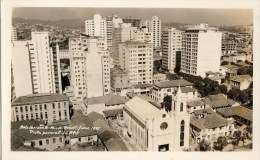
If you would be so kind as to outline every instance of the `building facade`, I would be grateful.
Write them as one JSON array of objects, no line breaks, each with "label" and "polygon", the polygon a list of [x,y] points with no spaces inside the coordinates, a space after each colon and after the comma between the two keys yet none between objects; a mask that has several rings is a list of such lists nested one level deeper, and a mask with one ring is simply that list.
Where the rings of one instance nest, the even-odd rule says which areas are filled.
[{"label": "building facade", "polygon": [[104,39],[104,46],[106,50],[107,48],[107,23],[106,19],[101,17],[102,16],[98,14],[94,14],[93,19],[87,20],[85,22],[85,33],[90,36],[102,36]]},{"label": "building facade", "polygon": [[132,27],[136,27],[139,28],[141,24],[141,19],[129,18],[124,18],[122,19],[124,23],[130,23]]},{"label": "building facade", "polygon": [[128,73],[130,86],[131,85],[140,84],[152,84],[153,68],[152,44],[144,42],[132,41],[128,41],[119,45],[119,55],[121,55],[120,60],[120,65],[121,69],[122,69]]},{"label": "building facade", "polygon": [[214,72],[218,72],[220,68],[221,46],[221,38],[222,34],[215,28],[209,27],[208,24],[199,24],[201,25],[196,25],[193,27],[187,28],[183,33],[182,42],[181,65],[181,72],[188,73],[186,74],[198,75],[204,77],[205,77],[205,72],[210,71]]},{"label": "building facade", "polygon": [[[189,147],[189,115],[187,111],[186,102],[186,97],[181,95],[180,87],[172,102],[174,106],[173,110],[167,111],[164,109],[160,109],[158,108],[148,101],[137,96],[130,100],[125,104],[123,112],[124,116],[124,120],[127,127],[127,131],[131,139],[135,144],[141,151],[180,151],[184,148]],[[144,109],[148,112],[143,112]]]},{"label": "building facade", "polygon": [[11,110],[12,114],[12,122],[17,121],[30,120],[34,119],[43,120],[47,123],[50,124],[53,122],[63,120],[69,120],[70,118],[69,104],[69,100],[64,94],[50,93],[43,93],[41,94],[33,94],[19,97],[14,100],[11,105],[12,106]]},{"label": "building facade", "polygon": [[109,53],[106,49],[105,51],[102,41],[103,38],[101,36],[101,42],[99,41],[99,37],[94,37],[82,36],[80,37],[72,38],[69,40],[69,44],[71,55],[71,83],[74,89],[74,94],[77,100],[82,101],[85,97],[102,96],[110,93],[110,74],[109,57]]},{"label": "building facade", "polygon": [[176,65],[181,63],[179,62],[178,64],[177,59],[177,55],[181,55],[181,51],[182,47],[181,42],[182,44],[182,32],[173,28],[168,28],[163,31],[162,34],[162,68],[166,70],[169,70],[170,73],[174,73],[175,71],[175,69],[180,68],[181,67]]},{"label": "building facade", "polygon": [[[27,94],[42,93],[55,93],[60,91],[56,91],[55,82],[55,75],[54,70],[58,70],[56,54],[54,55],[50,47],[49,41],[48,32],[31,32],[32,38],[30,41],[14,41],[12,44],[12,62],[14,82],[16,96],[22,96]],[[57,81],[57,85],[61,85],[60,81]],[[21,63],[21,59],[23,59],[23,63]]]},{"label": "building facade", "polygon": [[111,91],[115,93],[121,93],[121,91],[126,90],[130,87],[129,81],[129,77],[127,73],[120,68],[115,68],[111,69]]}]

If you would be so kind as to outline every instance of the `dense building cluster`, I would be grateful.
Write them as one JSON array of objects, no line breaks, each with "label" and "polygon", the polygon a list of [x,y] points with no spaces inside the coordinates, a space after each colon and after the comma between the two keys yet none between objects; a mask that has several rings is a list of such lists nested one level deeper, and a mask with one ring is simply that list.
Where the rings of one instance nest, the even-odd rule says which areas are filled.
[{"label": "dense building cluster", "polygon": [[[36,31],[32,28],[28,39],[22,37],[21,28],[27,28],[23,23],[12,28],[12,78],[12,98],[11,102],[12,130],[12,150],[31,150],[98,151],[180,151],[193,150],[203,143],[210,143],[213,149],[218,142],[218,139],[223,137],[227,140],[240,142],[242,136],[250,142],[253,112],[251,103],[245,97],[242,102],[236,98],[243,97],[243,93],[251,93],[247,96],[253,97],[252,89],[253,77],[251,70],[253,64],[252,51],[252,33],[249,28],[243,33],[222,32],[216,27],[212,27],[206,23],[190,25],[183,30],[169,27],[162,30],[162,23],[159,17],[153,16],[149,21],[135,18],[121,18],[116,15],[103,17],[99,14],[94,14],[93,19],[85,20],[85,32],[65,30],[51,26],[37,25],[43,27],[43,31]],[[68,32],[67,36],[57,33],[60,29],[61,33]],[[159,56],[159,62],[154,56]],[[239,91],[238,97],[235,92]]]}]

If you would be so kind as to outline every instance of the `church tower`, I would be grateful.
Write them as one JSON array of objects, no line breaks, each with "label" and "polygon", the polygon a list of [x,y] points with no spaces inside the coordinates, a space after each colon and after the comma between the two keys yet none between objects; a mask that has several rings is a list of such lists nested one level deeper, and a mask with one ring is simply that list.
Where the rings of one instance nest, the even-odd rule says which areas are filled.
[{"label": "church tower", "polygon": [[187,98],[186,94],[182,93],[180,86],[179,84],[179,86],[176,94],[172,99],[172,112],[174,123],[174,130],[175,134],[174,139],[174,150],[177,151],[181,151],[183,147],[184,148],[188,148],[189,146],[189,132],[190,116],[187,109],[187,102],[188,98]]}]

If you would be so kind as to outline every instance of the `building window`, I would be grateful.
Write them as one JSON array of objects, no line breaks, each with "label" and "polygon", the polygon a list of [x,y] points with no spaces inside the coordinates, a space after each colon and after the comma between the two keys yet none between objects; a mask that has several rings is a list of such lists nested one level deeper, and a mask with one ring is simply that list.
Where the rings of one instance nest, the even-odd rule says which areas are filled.
[{"label": "building window", "polygon": [[184,136],[185,124],[184,120],[181,121],[180,130],[180,146],[184,146]]},{"label": "building window", "polygon": [[60,136],[59,141],[62,142],[62,137],[61,138]]},{"label": "building window", "polygon": [[53,138],[53,143],[56,143],[56,140],[57,139]]},{"label": "building window", "polygon": [[53,109],[55,109],[55,103],[53,103]]},{"label": "building window", "polygon": [[49,144],[49,139],[46,139],[46,144]]},{"label": "building window", "polygon": [[23,112],[23,107],[20,107],[20,112]]},{"label": "building window", "polygon": [[42,146],[42,140],[40,140],[39,143],[40,146]]},{"label": "building window", "polygon": [[181,103],[180,106],[180,112],[184,111],[183,110],[183,103]]},{"label": "building window", "polygon": [[46,110],[47,109],[47,105],[45,103],[44,105],[44,109]]}]

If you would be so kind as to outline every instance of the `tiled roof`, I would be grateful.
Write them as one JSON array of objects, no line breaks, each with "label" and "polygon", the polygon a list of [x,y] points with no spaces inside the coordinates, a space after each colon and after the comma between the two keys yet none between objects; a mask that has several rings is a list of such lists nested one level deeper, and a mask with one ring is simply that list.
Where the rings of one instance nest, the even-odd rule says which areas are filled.
[{"label": "tiled roof", "polygon": [[207,114],[214,114],[215,112],[210,108],[206,108],[206,109],[195,110],[192,112],[196,115]]},{"label": "tiled roof", "polygon": [[64,94],[50,93],[43,93],[45,94],[41,93],[43,94],[33,94],[25,96],[22,96],[17,98],[12,102],[12,106],[17,105],[23,105],[30,104],[43,103],[54,102],[65,101],[69,101],[68,97]]},{"label": "tiled roof", "polygon": [[135,89],[140,88],[149,88],[153,86],[152,84],[138,84],[134,86]]},{"label": "tiled roof", "polygon": [[214,95],[210,95],[208,96],[211,101],[224,100],[226,100],[227,99],[224,94],[218,94]]},{"label": "tiled roof", "polygon": [[183,80],[172,80],[170,81],[160,82],[154,85],[155,86],[161,88],[167,88],[178,87],[180,85],[182,87],[189,86],[193,85],[193,84],[187,81],[182,79]]},{"label": "tiled roof", "polygon": [[219,127],[226,126],[230,123],[227,122],[229,121],[224,118],[216,114],[211,114],[207,115],[207,116],[203,118],[191,117],[190,122],[193,125],[201,129],[206,129],[204,128],[209,129],[217,128]]},{"label": "tiled roof", "polygon": [[203,106],[204,105],[203,101],[199,100],[191,100],[193,101],[189,101],[188,100],[187,105],[193,107],[199,106]]},{"label": "tiled roof", "polygon": [[193,92],[197,91],[197,89],[190,87],[181,87],[181,89],[182,93],[186,93]]},{"label": "tiled roof", "polygon": [[107,110],[103,111],[103,112],[106,118],[107,117],[113,116],[123,113],[123,109],[110,109],[112,110]]},{"label": "tiled roof", "polygon": [[91,122],[87,116],[85,115],[78,115],[80,116],[73,117],[71,120],[71,125],[70,127],[76,126],[79,127],[89,127],[89,129],[81,129],[79,130],[79,134],[75,135],[73,134],[69,137],[73,138],[78,137],[83,137],[93,135],[97,134],[96,133],[93,129],[91,129],[93,126]]},{"label": "tiled roof", "polygon": [[109,95],[101,96],[97,97],[93,97],[84,99],[84,101],[85,105],[98,104],[106,103],[104,104],[106,105],[113,105],[124,104],[127,100],[126,101],[125,97],[117,95],[112,95],[113,94]]},{"label": "tiled roof", "polygon": [[231,81],[242,82],[245,80],[250,81],[248,82],[252,81],[252,77],[249,75],[237,75],[239,76],[234,76],[230,78]]},{"label": "tiled roof", "polygon": [[236,107],[232,107],[220,109],[217,110],[217,114],[218,113],[224,116],[225,117],[234,116],[236,115],[251,121],[253,120],[253,112],[252,110],[242,106],[238,106]]}]

